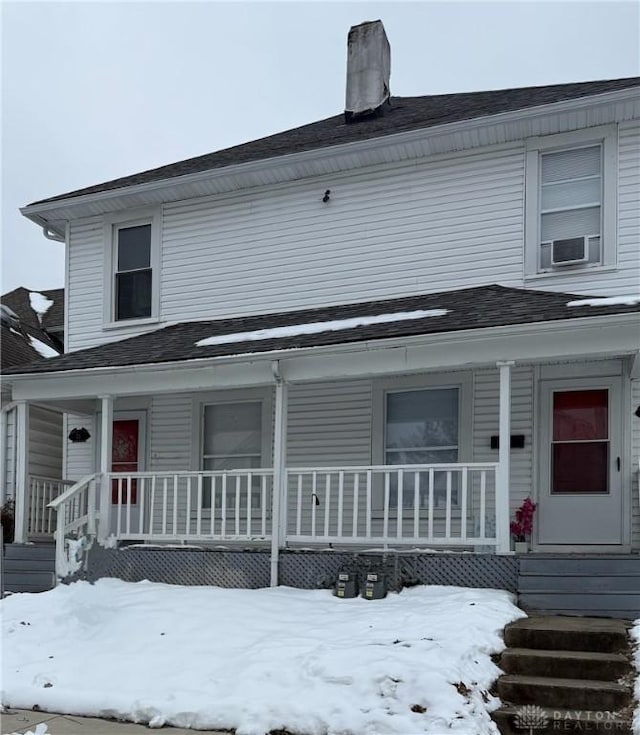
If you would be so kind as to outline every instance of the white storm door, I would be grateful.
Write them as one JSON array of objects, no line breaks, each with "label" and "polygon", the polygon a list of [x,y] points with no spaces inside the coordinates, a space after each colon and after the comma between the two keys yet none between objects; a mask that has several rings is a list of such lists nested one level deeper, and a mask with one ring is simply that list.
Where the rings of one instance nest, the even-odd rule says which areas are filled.
[{"label": "white storm door", "polygon": [[538,524],[538,543],[552,545],[619,545],[623,543],[623,502],[621,422],[621,384],[618,378],[541,382],[541,429]]}]

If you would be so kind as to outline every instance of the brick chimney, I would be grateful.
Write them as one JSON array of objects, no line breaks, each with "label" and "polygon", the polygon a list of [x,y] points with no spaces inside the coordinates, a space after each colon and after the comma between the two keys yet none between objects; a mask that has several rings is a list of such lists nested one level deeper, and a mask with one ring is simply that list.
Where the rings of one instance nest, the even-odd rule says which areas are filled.
[{"label": "brick chimney", "polygon": [[384,104],[388,102],[390,95],[389,81],[390,77],[390,47],[382,21],[368,21],[350,28],[348,36],[347,77],[346,90],[345,121],[350,124],[362,118],[382,113]]}]

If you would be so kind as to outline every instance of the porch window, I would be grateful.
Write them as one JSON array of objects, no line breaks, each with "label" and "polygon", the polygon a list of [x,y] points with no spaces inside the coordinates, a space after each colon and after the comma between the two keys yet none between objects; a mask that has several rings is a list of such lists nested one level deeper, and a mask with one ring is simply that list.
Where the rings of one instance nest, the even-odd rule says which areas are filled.
[{"label": "porch window", "polygon": [[570,493],[599,493],[604,494],[608,492],[609,444],[608,392],[605,388],[598,390],[588,390],[553,392],[553,427],[551,461],[551,494]]},{"label": "porch window", "polygon": [[[216,471],[260,468],[262,464],[262,402],[240,402],[220,404],[205,405],[203,419],[203,450],[202,465],[203,469]],[[252,507],[259,507],[261,498],[260,487],[260,477],[255,477],[252,492]],[[203,495],[203,507],[211,508],[211,479],[205,483]],[[243,476],[241,497],[246,507],[246,480]],[[234,490],[235,486],[228,490]]]},{"label": "porch window", "polygon": [[[459,444],[459,388],[444,388],[442,389],[410,390],[397,392],[387,392],[386,397],[385,424],[385,463],[389,465],[431,464],[454,463],[458,462]],[[447,471],[435,471],[434,476],[434,507],[445,507]],[[420,502],[423,507],[428,507],[428,473],[420,473]],[[452,503],[457,505],[457,474],[452,475]],[[391,503],[397,502],[397,488],[391,487]],[[404,497],[403,501],[409,508],[413,503],[413,497]]]}]

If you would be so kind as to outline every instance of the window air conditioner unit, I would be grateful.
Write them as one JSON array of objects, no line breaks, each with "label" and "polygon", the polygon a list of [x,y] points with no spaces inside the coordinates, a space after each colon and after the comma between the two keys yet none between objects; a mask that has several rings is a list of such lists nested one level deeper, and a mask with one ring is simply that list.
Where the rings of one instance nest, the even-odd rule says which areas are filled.
[{"label": "window air conditioner unit", "polygon": [[587,262],[589,258],[588,238],[585,236],[581,237],[559,239],[551,241],[551,266],[566,266],[579,264]]}]

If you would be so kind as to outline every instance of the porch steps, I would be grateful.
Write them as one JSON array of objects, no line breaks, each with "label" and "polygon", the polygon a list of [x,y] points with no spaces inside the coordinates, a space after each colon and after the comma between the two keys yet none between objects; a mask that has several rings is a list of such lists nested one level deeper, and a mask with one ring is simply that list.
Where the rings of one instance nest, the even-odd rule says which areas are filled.
[{"label": "porch steps", "polygon": [[520,735],[531,730],[538,735],[549,735],[560,731],[570,733],[597,733],[614,732],[623,735],[632,735],[633,699],[633,675],[628,621],[582,617],[568,617],[549,615],[522,619],[506,627],[504,638],[507,647],[500,657],[500,665],[505,673],[497,681],[497,692],[504,705],[492,715],[502,735]]},{"label": "porch steps", "polygon": [[524,555],[519,558],[518,586],[519,596],[519,606],[528,612],[540,612],[570,615],[580,615],[632,619],[640,616],[640,555],[610,556],[586,556]]},{"label": "porch steps", "polygon": [[13,544],[5,544],[3,559],[4,592],[40,592],[52,589],[55,585],[55,547],[52,543],[28,544]]}]

